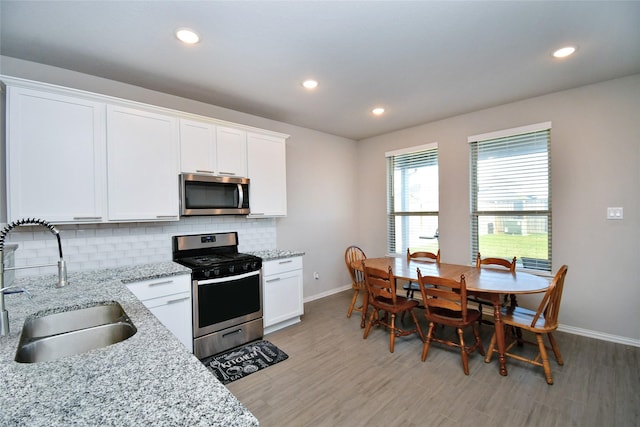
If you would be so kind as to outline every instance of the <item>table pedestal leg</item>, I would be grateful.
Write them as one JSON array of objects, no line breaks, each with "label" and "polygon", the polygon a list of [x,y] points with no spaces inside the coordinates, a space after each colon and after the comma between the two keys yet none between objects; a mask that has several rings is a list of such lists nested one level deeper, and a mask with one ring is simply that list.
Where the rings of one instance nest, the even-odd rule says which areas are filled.
[{"label": "table pedestal leg", "polygon": [[506,358],[505,354],[506,350],[505,342],[504,329],[501,312],[501,306],[499,297],[494,300],[494,323],[496,339],[498,351],[500,368],[500,374],[503,376],[507,376],[506,362]]}]

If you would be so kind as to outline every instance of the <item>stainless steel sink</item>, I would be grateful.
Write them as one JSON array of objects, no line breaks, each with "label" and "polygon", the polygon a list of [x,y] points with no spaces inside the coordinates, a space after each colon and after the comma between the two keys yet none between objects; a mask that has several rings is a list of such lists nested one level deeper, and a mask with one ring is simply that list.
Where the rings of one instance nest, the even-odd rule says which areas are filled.
[{"label": "stainless steel sink", "polygon": [[16,362],[29,363],[54,360],[67,356],[78,354],[94,349],[100,348],[123,341],[134,335],[138,331],[120,305],[115,301],[96,304],[91,307],[66,311],[27,319],[23,328],[15,358]]}]

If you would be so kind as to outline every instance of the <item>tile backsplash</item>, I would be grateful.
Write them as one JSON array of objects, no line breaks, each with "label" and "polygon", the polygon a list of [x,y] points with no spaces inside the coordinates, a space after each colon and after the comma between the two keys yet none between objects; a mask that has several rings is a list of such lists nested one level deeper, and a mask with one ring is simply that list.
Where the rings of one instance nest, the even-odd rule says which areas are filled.
[{"label": "tile backsplash", "polygon": [[[239,216],[215,216],[213,217],[186,217],[177,222],[57,225],[61,237],[63,254],[70,272],[167,261],[172,259],[171,237],[175,235],[225,232],[238,231],[239,252],[249,252],[276,249],[276,227],[274,218],[249,219]],[[37,226],[22,226],[14,229],[7,235],[6,244],[15,243],[18,247],[14,254],[16,267],[56,264],[58,260],[57,241],[48,230]],[[15,269],[15,277],[22,277],[57,273],[57,266]]]}]

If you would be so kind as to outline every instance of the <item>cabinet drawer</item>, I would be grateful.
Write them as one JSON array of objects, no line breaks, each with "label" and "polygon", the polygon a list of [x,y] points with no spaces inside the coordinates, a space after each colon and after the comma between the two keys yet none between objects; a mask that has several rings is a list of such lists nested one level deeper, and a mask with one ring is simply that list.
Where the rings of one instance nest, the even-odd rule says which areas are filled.
[{"label": "cabinet drawer", "polygon": [[141,301],[175,294],[183,292],[190,292],[191,285],[190,276],[188,275],[179,275],[181,276],[163,277],[164,278],[151,279],[127,284],[127,288]]},{"label": "cabinet drawer", "polygon": [[263,262],[263,276],[267,276],[277,274],[288,271],[301,269],[303,268],[302,257],[295,257],[289,258],[280,259],[269,261]]}]

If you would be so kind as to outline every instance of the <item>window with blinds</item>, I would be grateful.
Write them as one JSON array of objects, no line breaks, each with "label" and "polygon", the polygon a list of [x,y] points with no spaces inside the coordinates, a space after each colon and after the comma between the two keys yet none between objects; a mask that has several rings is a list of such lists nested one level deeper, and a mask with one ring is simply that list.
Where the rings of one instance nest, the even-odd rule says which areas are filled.
[{"label": "window with blinds", "polygon": [[437,144],[430,144],[403,150],[386,153],[387,160],[388,192],[388,250],[389,254],[398,253],[405,253],[408,247],[412,252],[419,250],[437,252],[439,246],[438,241],[439,188],[438,173],[438,157]]},{"label": "window with blinds", "polygon": [[471,261],[480,252],[482,257],[518,258],[519,267],[538,270],[551,271],[551,188],[550,161],[550,122],[520,128],[469,137],[470,148],[471,242]]}]

